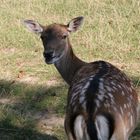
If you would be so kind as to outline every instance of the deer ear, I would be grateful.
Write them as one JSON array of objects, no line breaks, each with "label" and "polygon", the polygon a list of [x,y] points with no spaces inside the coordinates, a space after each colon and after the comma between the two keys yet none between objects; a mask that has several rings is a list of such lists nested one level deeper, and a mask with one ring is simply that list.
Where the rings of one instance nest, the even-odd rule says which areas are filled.
[{"label": "deer ear", "polygon": [[29,30],[32,32],[36,33],[37,34],[41,34],[43,31],[43,26],[38,23],[38,22],[31,20],[24,20],[23,23],[27,28]]},{"label": "deer ear", "polygon": [[69,32],[73,32],[77,31],[82,24],[83,22],[84,17],[80,16],[81,17],[77,17],[73,19],[68,23],[67,28]]}]

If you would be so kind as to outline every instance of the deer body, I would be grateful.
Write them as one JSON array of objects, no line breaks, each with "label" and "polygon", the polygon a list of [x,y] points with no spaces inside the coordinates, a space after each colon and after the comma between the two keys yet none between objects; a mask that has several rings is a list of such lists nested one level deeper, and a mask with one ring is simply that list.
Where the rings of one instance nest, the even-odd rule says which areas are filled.
[{"label": "deer body", "polygon": [[[99,140],[127,140],[131,133],[134,129],[136,125],[137,119],[137,96],[135,91],[130,81],[125,74],[112,65],[106,62],[102,61],[98,61],[96,62],[90,63],[82,67],[76,74],[71,85],[69,90],[68,101],[66,120],[66,130],[70,131],[71,136],[75,140],[78,136],[79,140],[87,140],[87,137],[94,140],[98,139]],[[83,130],[80,133],[80,128]],[[106,131],[106,137],[104,131]],[[75,130],[73,129],[78,128]]]},{"label": "deer body", "polygon": [[69,25],[53,24],[45,27],[32,20],[25,20],[24,23],[30,30],[41,35],[42,43],[43,41],[44,51],[43,53],[46,63],[50,64],[54,64],[57,69],[62,76],[65,81],[69,84],[70,88],[69,88],[67,105],[65,123],[65,130],[69,140],[127,140],[132,132],[136,126],[138,118],[138,100],[137,95],[128,77],[122,72],[114,66],[107,62],[102,61],[98,61],[90,63],[84,62],[78,58],[74,54],[68,37],[70,33],[76,31],[79,27],[83,21],[83,17],[78,17],[71,20],[68,24]]}]

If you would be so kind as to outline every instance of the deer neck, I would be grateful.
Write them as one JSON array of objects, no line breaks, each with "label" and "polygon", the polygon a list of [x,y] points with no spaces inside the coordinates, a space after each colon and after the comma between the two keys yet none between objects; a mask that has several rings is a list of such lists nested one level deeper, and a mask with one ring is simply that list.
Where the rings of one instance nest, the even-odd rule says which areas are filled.
[{"label": "deer neck", "polygon": [[76,56],[75,55],[72,49],[70,42],[68,40],[68,45],[67,49],[68,48],[64,55],[63,55],[59,61],[55,63],[55,66],[56,68],[59,72],[63,78],[67,83],[69,85],[70,85],[76,72],[84,65],[87,63],[81,60]]}]

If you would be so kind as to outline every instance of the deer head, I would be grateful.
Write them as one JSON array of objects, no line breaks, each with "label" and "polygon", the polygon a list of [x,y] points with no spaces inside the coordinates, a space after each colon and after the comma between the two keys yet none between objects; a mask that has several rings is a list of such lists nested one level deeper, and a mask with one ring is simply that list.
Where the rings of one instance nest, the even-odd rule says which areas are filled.
[{"label": "deer head", "polygon": [[83,17],[77,17],[73,19],[66,25],[58,24],[53,24],[46,26],[44,26],[35,21],[31,20],[24,20],[23,23],[30,31],[34,33],[39,34],[41,39],[43,43],[44,49],[43,55],[47,64],[53,64],[60,60],[62,57],[62,56],[66,54],[66,52],[69,48],[69,42],[68,38],[70,33],[73,32],[77,31],[83,22]]}]

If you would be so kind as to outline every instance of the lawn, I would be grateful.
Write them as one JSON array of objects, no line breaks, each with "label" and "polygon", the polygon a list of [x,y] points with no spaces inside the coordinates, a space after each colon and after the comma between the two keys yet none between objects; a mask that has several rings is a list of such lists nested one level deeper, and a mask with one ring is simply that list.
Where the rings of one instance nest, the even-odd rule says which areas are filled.
[{"label": "lawn", "polygon": [[[68,86],[63,80],[53,65],[46,65],[43,58],[42,52],[44,51],[39,37],[27,31],[21,23],[22,19],[31,19],[36,20],[45,25],[52,23],[66,23],[73,18],[81,15],[85,17],[84,24],[78,32],[71,35],[70,39],[72,43],[74,51],[80,58],[88,62],[98,60],[105,60],[115,65],[127,74],[132,80],[138,93],[140,94],[140,0],[66,0],[2,0],[0,2],[0,109],[0,140],[61,140],[65,139],[65,135],[63,125],[68,87]],[[129,140],[140,140],[140,126],[139,124]]]}]

